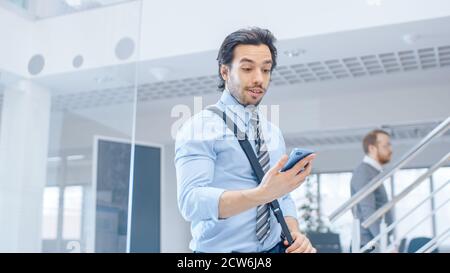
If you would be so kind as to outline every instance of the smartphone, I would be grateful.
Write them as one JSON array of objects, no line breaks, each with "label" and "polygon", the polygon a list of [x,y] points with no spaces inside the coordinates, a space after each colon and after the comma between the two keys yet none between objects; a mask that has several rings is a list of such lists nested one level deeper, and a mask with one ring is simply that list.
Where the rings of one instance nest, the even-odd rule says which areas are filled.
[{"label": "smartphone", "polygon": [[[281,172],[287,171],[288,170],[292,168],[295,164],[309,155],[310,155],[314,153],[314,151],[307,149],[298,148],[294,148],[290,154],[288,160],[281,170]],[[306,164],[305,168],[307,166]]]}]

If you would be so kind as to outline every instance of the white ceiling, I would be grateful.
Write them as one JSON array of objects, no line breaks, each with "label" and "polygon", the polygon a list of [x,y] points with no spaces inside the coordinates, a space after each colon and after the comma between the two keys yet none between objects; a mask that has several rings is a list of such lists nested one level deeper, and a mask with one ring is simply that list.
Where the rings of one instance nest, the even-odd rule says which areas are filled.
[{"label": "white ceiling", "polygon": [[[450,16],[435,19],[315,36],[278,41],[279,65],[273,75],[272,88],[294,88],[298,85],[318,83],[333,84],[337,81],[348,82],[347,92],[352,92],[352,88],[359,88],[352,81],[372,78],[381,79],[388,76],[387,81],[407,84],[420,78],[421,84],[447,85],[450,68]],[[169,99],[177,97],[216,93],[217,69],[216,58],[216,51],[205,52],[135,63],[74,72],[34,78],[36,82],[48,87],[52,92],[54,109],[77,109],[132,102],[134,96],[134,91],[138,85],[138,100],[142,102]],[[13,74],[0,70],[0,86],[7,86],[18,79]],[[405,37],[415,37],[415,43],[405,43]],[[296,57],[289,57],[290,52],[304,52]]]},{"label": "white ceiling", "polygon": [[[325,96],[333,90],[339,90],[341,95],[362,92],[361,87],[375,85],[381,89],[403,88],[410,86],[440,86],[450,91],[450,58],[450,16],[429,20],[393,25],[279,41],[279,68],[274,72],[273,81],[268,97],[287,100],[300,100],[306,97]],[[49,88],[52,92],[54,111],[65,110],[88,113],[82,116],[100,117],[99,110],[107,114],[101,122],[119,130],[126,127],[125,133],[130,132],[124,124],[132,122],[131,111],[136,88],[138,92],[139,107],[146,116],[153,115],[162,109],[191,100],[193,95],[202,95],[209,104],[217,99],[218,93],[215,87],[217,66],[216,59],[216,50],[111,67],[67,73],[35,78],[36,82]],[[3,86],[11,85],[18,78],[10,73],[4,72],[0,76],[0,93]],[[130,113],[121,124],[111,113]],[[293,58],[284,53],[302,49],[305,53]],[[403,38],[406,34],[418,38],[413,44],[406,43]],[[295,142],[298,135],[288,136],[287,141]],[[139,83],[137,89],[135,79]]]},{"label": "white ceiling", "polygon": [[[299,86],[318,83],[334,85],[338,82],[347,83],[346,93],[359,86],[352,83],[356,80],[363,81],[375,79],[382,84],[386,82],[390,84],[407,85],[414,81],[420,80],[421,84],[448,85],[450,66],[450,16],[436,19],[365,29],[279,41],[279,65],[273,74],[272,88],[295,89]],[[169,99],[176,97],[210,94],[216,93],[217,70],[216,51],[198,53],[118,66],[61,74],[36,78],[35,81],[52,89],[54,109],[77,109],[132,102],[135,89],[138,85],[138,100],[142,102]],[[411,44],[404,41],[405,34],[417,40]],[[296,57],[289,57],[289,52],[300,51],[305,52]]]},{"label": "white ceiling", "polygon": [[29,20],[37,20],[74,13],[107,6],[133,1],[136,0],[0,0],[0,5],[17,14]]}]

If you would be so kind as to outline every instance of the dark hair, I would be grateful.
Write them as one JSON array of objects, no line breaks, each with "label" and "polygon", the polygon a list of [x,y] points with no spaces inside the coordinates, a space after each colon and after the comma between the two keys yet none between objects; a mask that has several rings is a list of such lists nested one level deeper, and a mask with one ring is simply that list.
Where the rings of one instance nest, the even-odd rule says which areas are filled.
[{"label": "dark hair", "polygon": [[374,130],[373,130],[366,135],[363,140],[363,147],[365,154],[368,154],[369,150],[369,148],[368,150],[369,145],[375,145],[377,140],[377,135],[380,134],[384,134],[388,136],[390,136],[391,135],[387,132],[381,129],[376,129]]},{"label": "dark hair", "polygon": [[276,42],[276,38],[274,36],[269,30],[256,27],[251,27],[253,28],[241,29],[230,34],[226,37],[221,46],[218,55],[217,59],[219,68],[219,80],[218,87],[220,91],[223,91],[225,87],[225,82],[221,75],[220,71],[221,65],[227,65],[229,68],[234,57],[233,54],[234,48],[238,45],[242,44],[249,45],[259,45],[264,44],[268,46],[270,50],[272,58],[272,62],[271,73],[276,66],[277,50],[274,44]]}]

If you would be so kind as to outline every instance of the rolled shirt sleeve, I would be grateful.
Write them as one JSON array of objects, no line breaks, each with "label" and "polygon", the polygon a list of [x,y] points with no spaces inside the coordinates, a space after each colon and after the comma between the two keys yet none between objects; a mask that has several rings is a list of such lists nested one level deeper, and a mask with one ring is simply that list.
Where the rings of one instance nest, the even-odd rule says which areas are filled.
[{"label": "rolled shirt sleeve", "polygon": [[284,217],[288,216],[293,217],[296,219],[298,218],[297,213],[295,201],[294,201],[289,193],[281,198],[280,206],[283,212]]},{"label": "rolled shirt sleeve", "polygon": [[214,149],[214,144],[215,140],[213,135],[200,135],[191,134],[193,131],[192,122],[189,122],[178,131],[175,147],[175,163],[177,179],[177,196],[179,209],[183,217],[188,221],[214,220],[218,220],[219,210],[219,203],[220,197],[225,190],[223,189],[210,186],[213,181],[216,156]]}]

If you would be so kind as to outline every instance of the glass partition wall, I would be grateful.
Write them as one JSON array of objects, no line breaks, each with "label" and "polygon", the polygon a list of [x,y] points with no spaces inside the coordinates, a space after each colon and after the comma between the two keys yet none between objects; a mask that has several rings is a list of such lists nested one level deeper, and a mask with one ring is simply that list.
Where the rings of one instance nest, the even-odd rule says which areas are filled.
[{"label": "glass partition wall", "polygon": [[0,252],[130,252],[130,215],[133,166],[133,132],[135,121],[137,60],[139,60],[141,9],[141,1],[105,1],[100,5],[93,1],[19,1],[3,0],[0,7],[0,33],[12,33],[8,42],[2,44],[2,61],[0,68],[0,220]]}]

